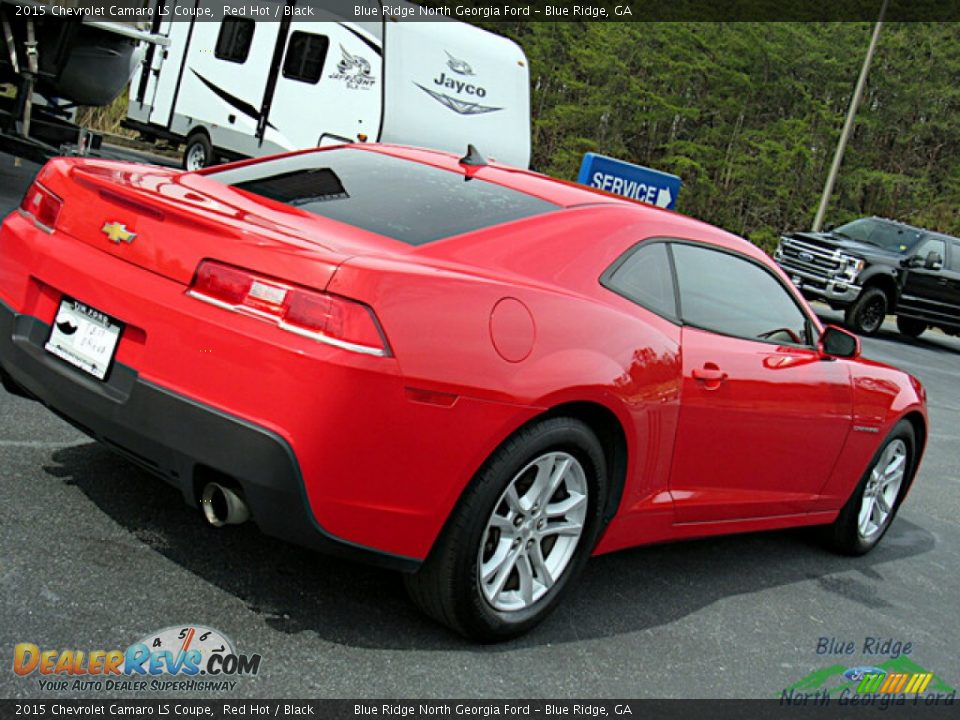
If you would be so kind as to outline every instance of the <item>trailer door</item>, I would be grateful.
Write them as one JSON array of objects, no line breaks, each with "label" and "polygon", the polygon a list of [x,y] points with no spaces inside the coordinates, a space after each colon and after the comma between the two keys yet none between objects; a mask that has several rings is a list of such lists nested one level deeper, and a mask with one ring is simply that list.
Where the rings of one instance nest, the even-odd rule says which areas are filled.
[{"label": "trailer door", "polygon": [[[230,15],[220,22],[206,21],[192,21],[185,61],[179,75],[179,88],[175,95],[171,129],[184,137],[200,124],[209,132],[214,145],[246,155],[255,155],[259,146],[258,131],[262,125],[264,96],[276,62],[278,40],[287,27],[285,22],[257,22],[252,16]],[[273,18],[276,11],[282,17],[283,2],[261,0],[260,5]],[[200,6],[210,6],[217,15],[228,3],[213,4],[210,0],[201,0]]]},{"label": "trailer door", "polygon": [[286,150],[301,149],[341,142],[354,142],[367,138],[372,141],[376,139],[380,120],[383,73],[379,40],[362,28],[334,22],[313,22],[293,21],[290,26],[282,62],[271,102],[264,144]]}]

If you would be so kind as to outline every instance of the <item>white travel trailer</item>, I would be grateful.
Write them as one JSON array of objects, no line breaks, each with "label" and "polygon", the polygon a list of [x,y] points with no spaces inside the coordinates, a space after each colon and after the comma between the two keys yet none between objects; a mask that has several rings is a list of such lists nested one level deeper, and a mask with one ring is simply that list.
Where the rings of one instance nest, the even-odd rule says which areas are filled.
[{"label": "white travel trailer", "polygon": [[[387,142],[463,152],[471,142],[487,157],[524,168],[529,164],[530,142],[528,67],[523,51],[508,39],[455,20],[427,21],[402,18],[420,12],[419,6],[401,2],[365,2],[375,20],[357,21],[353,2],[349,20],[313,4],[312,19],[300,19],[295,10],[311,0],[258,0],[257,7],[275,7],[282,20],[264,21],[240,14],[223,15],[224,0],[165,0],[166,15],[157,18],[156,32],[169,38],[169,47],[148,50],[140,71],[132,79],[127,124],[147,138],[161,138],[185,144],[184,166],[193,170],[221,159],[254,156],[347,142]],[[185,19],[175,13],[177,3],[192,11],[215,5],[223,19]]]}]

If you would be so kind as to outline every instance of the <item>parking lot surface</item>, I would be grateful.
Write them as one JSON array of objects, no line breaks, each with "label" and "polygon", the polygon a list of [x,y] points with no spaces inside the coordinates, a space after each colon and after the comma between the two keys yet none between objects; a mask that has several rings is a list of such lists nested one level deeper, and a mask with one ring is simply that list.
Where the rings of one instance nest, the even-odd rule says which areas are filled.
[{"label": "parking lot surface", "polygon": [[[960,626],[956,621],[960,581],[960,341],[933,332],[905,341],[888,322],[877,338],[864,340],[864,355],[905,369],[922,379],[929,393],[931,429],[926,457],[908,501],[879,549],[862,558],[841,558],[821,548],[808,531],[771,532],[635,549],[592,560],[577,588],[545,624],[521,640],[495,646],[473,646],[427,620],[408,602],[398,575],[329,558],[263,537],[252,524],[215,531],[170,487],[93,442],[39,405],[0,392],[0,697],[46,697],[35,676],[20,678],[10,671],[15,643],[30,642],[47,649],[121,649],[157,629],[197,623],[224,632],[241,652],[263,655],[259,675],[239,680],[230,697],[725,698],[773,698],[809,674],[837,662],[849,665],[878,665],[887,658],[864,656],[863,645],[870,638],[911,644],[910,660],[955,687],[960,686]],[[0,155],[0,211],[14,209],[36,169]],[[822,637],[856,644],[856,654],[840,658],[816,654]]]}]

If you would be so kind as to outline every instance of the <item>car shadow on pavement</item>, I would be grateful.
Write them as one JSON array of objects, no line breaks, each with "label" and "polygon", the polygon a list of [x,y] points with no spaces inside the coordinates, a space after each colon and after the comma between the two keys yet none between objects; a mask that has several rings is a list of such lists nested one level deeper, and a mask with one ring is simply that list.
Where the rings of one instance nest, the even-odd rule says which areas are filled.
[{"label": "car shadow on pavement", "polygon": [[[186,506],[179,492],[94,442],[55,451],[46,473],[80,489],[96,506],[133,537],[186,571],[238,598],[275,630],[282,633],[313,632],[325,640],[350,646],[418,650],[474,649],[478,652],[505,652],[523,648],[612,636],[668,624],[723,599],[792,583],[815,581],[824,590],[873,608],[887,605],[877,585],[884,579],[886,563],[929,552],[935,545],[932,533],[900,518],[878,549],[861,558],[839,557],[819,546],[809,531],[785,531],[734,536],[638,548],[592,559],[576,588],[546,622],[522,639],[494,646],[473,646],[424,617],[406,597],[401,577],[395,573],[332,558],[266,537],[252,523],[216,530],[204,523],[201,513]],[[208,620],[216,628],[215,615]]]}]

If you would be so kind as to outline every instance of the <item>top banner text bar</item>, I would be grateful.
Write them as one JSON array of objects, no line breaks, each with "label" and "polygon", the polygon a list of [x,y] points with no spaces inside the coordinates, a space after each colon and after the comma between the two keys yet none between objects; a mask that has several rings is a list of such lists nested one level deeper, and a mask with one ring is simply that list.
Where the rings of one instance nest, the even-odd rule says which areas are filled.
[{"label": "top banner text bar", "polygon": [[[704,21],[713,22],[780,21],[825,22],[847,21],[872,22],[879,17],[882,0],[668,0],[580,0],[551,2],[515,0],[383,0],[157,0],[3,0],[6,14],[38,18],[82,19],[147,24],[159,22],[220,21],[227,16],[242,16],[265,22],[279,22],[287,20],[388,21],[444,21],[521,23],[526,22],[605,22]],[[888,22],[934,21],[943,22],[960,21],[960,0],[890,0],[885,17]]]}]

